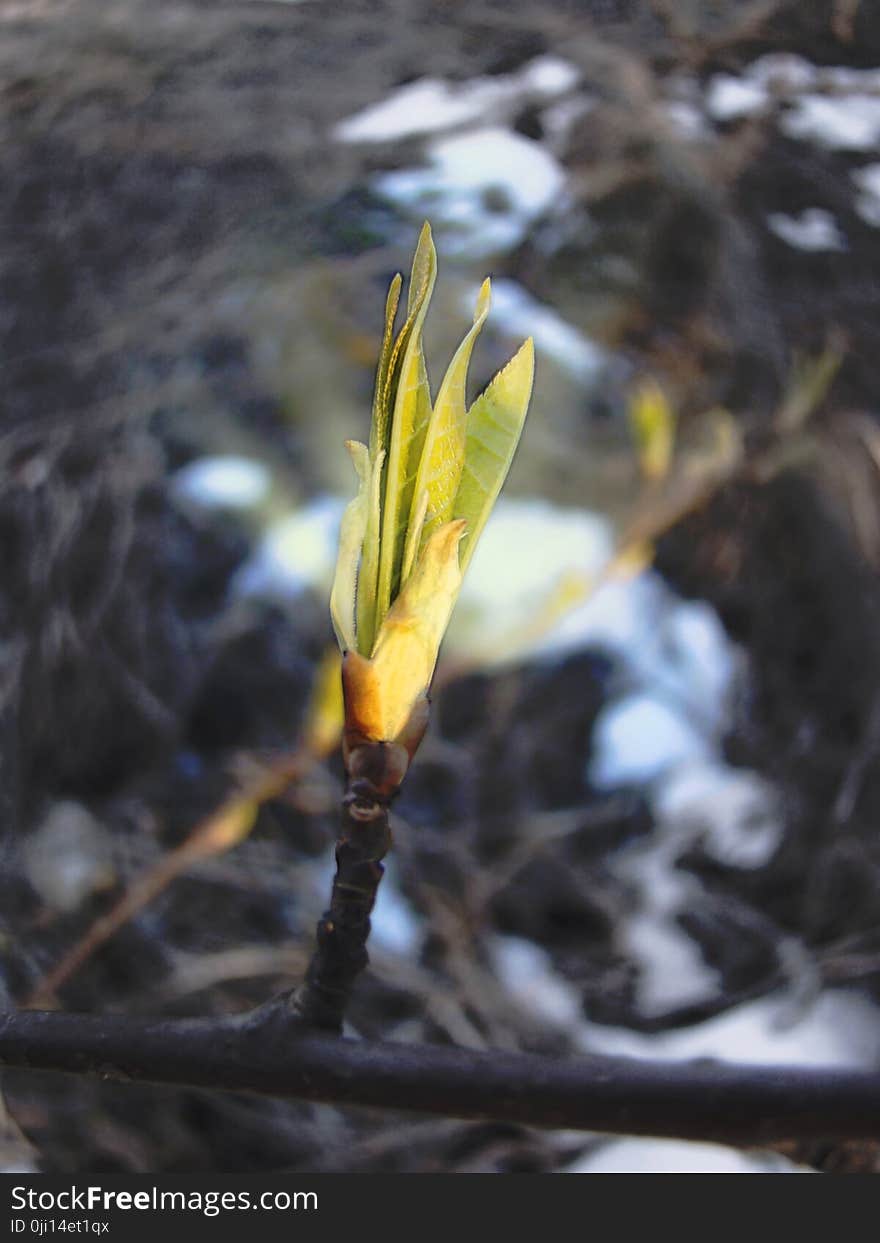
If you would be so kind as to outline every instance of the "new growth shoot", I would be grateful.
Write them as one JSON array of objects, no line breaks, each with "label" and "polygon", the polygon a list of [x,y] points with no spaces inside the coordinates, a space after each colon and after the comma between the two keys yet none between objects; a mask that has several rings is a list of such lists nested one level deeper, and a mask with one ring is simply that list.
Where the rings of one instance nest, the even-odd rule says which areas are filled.
[{"label": "new growth shoot", "polygon": [[376,381],[369,444],[347,443],[359,480],[358,494],[343,514],[337,567],[331,595],[331,615],[341,651],[344,716],[343,755],[348,781],[330,905],[317,925],[317,948],[292,1006],[304,1025],[340,1032],[354,981],[366,965],[371,913],[391,840],[388,809],[424,733],[428,715],[428,694],[442,641],[466,569],[511,464],[530,400],[534,367],[533,342],[529,339],[468,409],[466,402],[467,369],[476,339],[490,309],[490,284],[487,279],[479,291],[472,323],[432,399],[421,337],[436,277],[436,254],[428,224],[424,225],[416,249],[401,329],[394,332],[403,281],[398,274],[390,284]]},{"label": "new growth shoot", "polygon": [[429,384],[421,336],[436,278],[437,260],[429,226],[424,224],[415,253],[401,329],[394,333],[403,282],[398,274],[390,284],[376,381],[369,444],[347,443],[359,480],[359,491],[343,516],[338,562],[331,597],[331,614],[343,658],[346,764],[350,777],[368,776],[378,798],[386,800],[397,790],[427,725],[428,693],[441,644],[467,567],[508,472],[525,419],[533,383],[534,347],[529,338],[470,407],[466,404],[467,369],[476,340],[489,312],[491,290],[488,278],[478,293],[472,324],[458,348],[433,399]]}]

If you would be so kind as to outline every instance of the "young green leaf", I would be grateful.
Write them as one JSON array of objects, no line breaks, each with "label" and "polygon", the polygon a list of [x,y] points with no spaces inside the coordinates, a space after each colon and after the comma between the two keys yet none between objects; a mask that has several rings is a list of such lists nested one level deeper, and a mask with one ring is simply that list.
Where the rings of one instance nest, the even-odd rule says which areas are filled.
[{"label": "young green leaf", "polygon": [[368,655],[374,642],[376,624],[375,609],[376,588],[378,575],[380,544],[381,500],[381,484],[385,450],[380,448],[374,456],[371,452],[369,485],[365,500],[366,512],[366,524],[363,537],[362,552],[357,576],[356,621],[357,650]]},{"label": "young green leaf", "polygon": [[519,438],[532,388],[535,350],[530,339],[467,411],[466,405],[467,372],[475,341],[489,311],[490,287],[488,279],[480,289],[472,325],[447,369],[433,410],[422,343],[423,327],[436,276],[436,256],[429,226],[424,225],[415,254],[408,293],[406,322],[394,338],[394,323],[401,295],[401,278],[393,280],[386,304],[384,332],[377,371],[370,445],[348,444],[360,481],[358,495],[344,513],[336,576],[331,597],[332,620],[343,652],[342,679],[345,708],[344,746],[353,757],[364,743],[381,742],[398,751],[401,762],[392,785],[399,783],[427,725],[428,694],[440,647],[460,587],[462,575],[505,478]]},{"label": "young green leaf", "polygon": [[430,392],[422,345],[422,329],[436,278],[436,255],[430,229],[426,223],[421,233],[414,260],[408,299],[409,318],[394,348],[391,367],[395,369],[401,339],[408,332],[397,376],[385,474],[379,566],[376,600],[375,629],[379,628],[399,585],[416,472],[431,412]]},{"label": "young green leaf", "polygon": [[391,283],[386,300],[385,323],[383,337],[377,369],[373,404],[370,439],[370,454],[374,461],[380,451],[386,449],[389,416],[388,399],[388,385],[394,341],[394,324],[400,296],[402,281],[400,274],[396,274]]},{"label": "young green leaf", "polygon": [[368,502],[371,471],[369,449],[357,441],[347,441],[346,444],[359,478],[358,493],[345,509],[341,522],[338,557],[330,599],[331,618],[339,646],[343,651],[357,650],[356,618],[356,596],[358,569],[368,517]]},{"label": "young green leaf", "polygon": [[467,371],[475,342],[489,311],[491,290],[488,278],[479,291],[472,326],[456,352],[441,384],[427,430],[414,488],[411,522],[416,518],[416,508],[424,492],[428,495],[427,514],[420,537],[422,547],[437,528],[452,517],[452,508],[459,486],[465,461],[467,407],[466,402]]},{"label": "young green leaf", "polygon": [[401,575],[401,588],[405,585],[415,564],[416,556],[421,544],[421,538],[427,516],[428,506],[428,492],[423,490],[414,501],[414,510],[408,526]]},{"label": "young green leaf", "polygon": [[509,470],[521,433],[531,394],[534,372],[534,346],[530,337],[502,371],[498,373],[468,411],[463,472],[453,506],[453,517],[466,520],[467,530],[460,548],[461,570],[465,570],[473,554],[478,540]]}]

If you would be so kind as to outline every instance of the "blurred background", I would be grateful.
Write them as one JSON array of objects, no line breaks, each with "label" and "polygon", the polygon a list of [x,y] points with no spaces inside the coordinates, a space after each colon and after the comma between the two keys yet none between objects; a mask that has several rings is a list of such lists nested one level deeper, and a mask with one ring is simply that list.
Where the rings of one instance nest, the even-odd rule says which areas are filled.
[{"label": "blurred background", "polygon": [[[425,340],[434,386],[468,322],[478,282],[491,274],[495,301],[471,368],[474,396],[528,334],[537,341],[537,386],[512,476],[471,569],[438,674],[431,729],[394,811],[395,843],[350,1024],[364,1037],[543,1051],[875,1067],[880,1059],[880,682],[877,358],[880,336],[880,15],[865,0],[583,0],[501,5],[489,0],[300,0],[1,0],[0,5],[0,749],[3,844],[0,962],[6,1006],[41,1004],[94,1012],[224,1014],[252,1007],[300,978],[330,885],[340,780],[327,601],[339,514],[355,482],[342,440],[366,436],[387,281],[407,267],[424,218],[433,225],[441,269]],[[68,1172],[790,1169],[874,1162],[871,1151],[750,1153],[5,1072],[2,1166]]]}]

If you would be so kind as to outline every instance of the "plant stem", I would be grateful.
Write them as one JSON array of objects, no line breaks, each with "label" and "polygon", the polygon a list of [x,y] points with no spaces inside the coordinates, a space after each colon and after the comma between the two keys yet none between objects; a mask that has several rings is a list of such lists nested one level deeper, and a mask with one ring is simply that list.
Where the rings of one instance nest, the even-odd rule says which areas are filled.
[{"label": "plant stem", "polygon": [[370,917],[384,869],[381,861],[392,846],[387,801],[379,797],[371,782],[350,779],[343,803],[342,825],[336,848],[336,871],[329,906],[317,924],[317,947],[308,967],[304,983],[292,998],[293,1011],[304,1025],[340,1034],[355,980],[369,962],[366,946],[371,927]]}]

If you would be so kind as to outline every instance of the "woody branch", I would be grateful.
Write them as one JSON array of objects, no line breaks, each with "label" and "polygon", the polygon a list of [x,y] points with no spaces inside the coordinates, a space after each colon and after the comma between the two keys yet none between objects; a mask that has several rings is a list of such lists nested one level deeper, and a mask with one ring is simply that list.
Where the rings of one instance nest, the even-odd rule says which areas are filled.
[{"label": "woody branch", "polygon": [[245,1016],[222,1020],[153,1019],[115,1015],[98,1016],[32,1011],[9,1014],[0,1019],[0,1066],[60,1071],[122,1081],[136,1080],[346,1104],[409,1110],[450,1117],[513,1122],[521,1124],[756,1145],[788,1140],[880,1139],[880,1073],[873,1071],[709,1063],[668,1063],[601,1056],[577,1059],[550,1058],[520,1053],[349,1040],[307,1030],[291,1020],[289,1006],[273,1003]]}]

